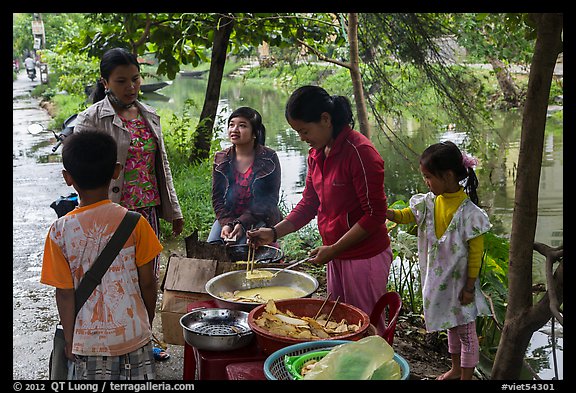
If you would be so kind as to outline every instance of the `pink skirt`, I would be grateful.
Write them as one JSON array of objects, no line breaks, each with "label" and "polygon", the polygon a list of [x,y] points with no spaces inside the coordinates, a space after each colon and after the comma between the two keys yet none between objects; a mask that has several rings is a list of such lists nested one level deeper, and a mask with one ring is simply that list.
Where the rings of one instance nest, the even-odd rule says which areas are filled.
[{"label": "pink skirt", "polygon": [[[331,295],[330,299],[335,300],[339,295],[339,302],[346,303],[358,307],[370,316],[371,312],[379,298],[387,291],[387,282],[393,255],[390,247],[389,247],[381,253],[373,257],[366,259],[345,260],[335,259],[329,262],[327,266],[327,290]],[[384,327],[383,323],[379,321],[378,325]],[[384,315],[381,320],[385,321]]]}]

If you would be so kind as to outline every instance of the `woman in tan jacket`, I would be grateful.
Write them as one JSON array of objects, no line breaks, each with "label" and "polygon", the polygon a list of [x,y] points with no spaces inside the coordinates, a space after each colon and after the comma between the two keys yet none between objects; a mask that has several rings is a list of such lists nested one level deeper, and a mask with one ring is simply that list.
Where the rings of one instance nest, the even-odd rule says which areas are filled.
[{"label": "woman in tan jacket", "polygon": [[[184,220],[174,187],[161,129],[160,118],[153,108],[138,101],[138,96],[141,83],[140,67],[135,55],[122,48],[113,48],[104,53],[100,63],[101,76],[91,97],[94,104],[78,115],[75,131],[86,129],[95,129],[112,135],[117,142],[118,150],[118,160],[123,167],[119,177],[111,182],[109,189],[109,199],[131,210],[135,210],[145,216],[159,237],[159,218],[171,222],[173,234],[178,235],[182,232]],[[154,262],[154,270],[157,281],[159,277],[159,262],[157,256]]]}]

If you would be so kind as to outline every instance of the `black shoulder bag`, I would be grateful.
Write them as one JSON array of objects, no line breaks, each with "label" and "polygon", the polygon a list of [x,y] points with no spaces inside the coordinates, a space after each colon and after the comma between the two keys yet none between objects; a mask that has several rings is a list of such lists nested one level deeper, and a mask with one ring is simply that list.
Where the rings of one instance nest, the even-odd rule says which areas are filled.
[{"label": "black shoulder bag", "polygon": [[[85,274],[78,287],[75,292],[75,316],[96,287],[100,284],[102,277],[123,247],[138,221],[141,216],[138,212],[128,211],[113,235],[92,266]],[[49,380],[66,380],[68,375],[68,360],[65,355],[65,341],[62,326],[58,323],[55,333],[53,343],[53,347],[49,361]]]}]

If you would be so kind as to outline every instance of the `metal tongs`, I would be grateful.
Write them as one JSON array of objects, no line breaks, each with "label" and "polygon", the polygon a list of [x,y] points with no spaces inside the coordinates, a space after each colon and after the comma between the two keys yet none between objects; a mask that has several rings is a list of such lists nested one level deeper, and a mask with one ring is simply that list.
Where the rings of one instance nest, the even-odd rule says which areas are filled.
[{"label": "metal tongs", "polygon": [[308,261],[311,257],[307,257],[307,258],[301,260],[293,263],[282,269],[274,273],[273,277],[274,277],[279,274],[279,273],[290,269],[303,263]]}]

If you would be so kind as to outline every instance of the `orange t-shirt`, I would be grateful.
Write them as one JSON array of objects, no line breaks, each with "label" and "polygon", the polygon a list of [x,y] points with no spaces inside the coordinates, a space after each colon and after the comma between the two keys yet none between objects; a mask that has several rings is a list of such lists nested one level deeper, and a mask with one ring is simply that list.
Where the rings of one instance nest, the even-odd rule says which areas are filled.
[{"label": "orange t-shirt", "polygon": [[[146,309],[140,291],[137,268],[153,260],[162,251],[162,246],[150,225],[145,218],[141,217],[131,235],[120,252],[103,277],[101,284],[97,286],[76,317],[72,352],[79,355],[92,356],[119,356],[140,348],[150,340],[152,333]],[[108,242],[125,215],[125,208],[107,199],[87,206],[77,208],[53,223],[46,238],[40,282],[57,288],[66,289],[77,288],[85,272],[89,269]]]}]

